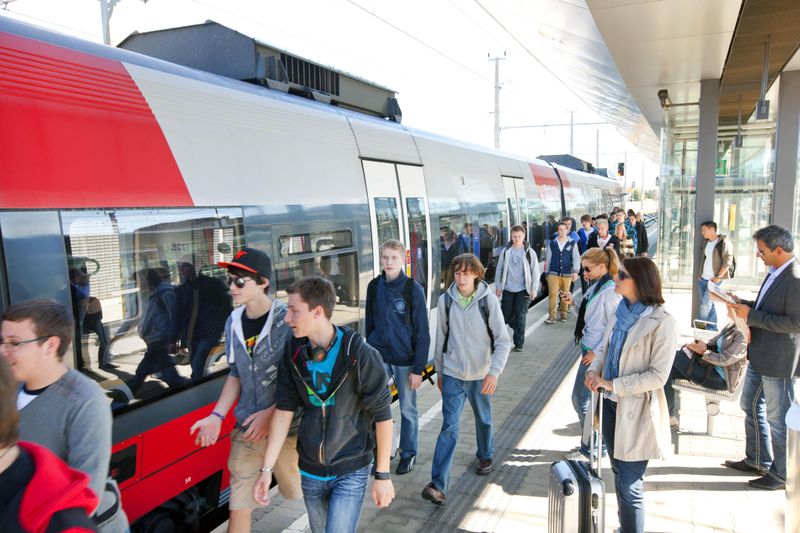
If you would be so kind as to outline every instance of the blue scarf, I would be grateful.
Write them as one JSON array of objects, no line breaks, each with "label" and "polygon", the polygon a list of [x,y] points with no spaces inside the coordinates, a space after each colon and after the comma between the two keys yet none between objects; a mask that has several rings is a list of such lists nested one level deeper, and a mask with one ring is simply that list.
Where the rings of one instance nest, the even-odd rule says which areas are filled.
[{"label": "blue scarf", "polygon": [[638,301],[634,304],[630,304],[627,299],[623,298],[619,304],[616,311],[616,322],[610,338],[606,356],[603,375],[605,379],[611,381],[619,376],[619,365],[622,349],[626,341],[629,331],[638,320],[648,306]]}]

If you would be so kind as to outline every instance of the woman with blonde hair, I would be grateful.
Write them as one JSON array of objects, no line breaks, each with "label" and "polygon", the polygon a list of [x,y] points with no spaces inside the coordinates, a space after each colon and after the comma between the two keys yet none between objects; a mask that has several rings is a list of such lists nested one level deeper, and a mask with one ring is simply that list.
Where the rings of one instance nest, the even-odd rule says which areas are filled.
[{"label": "woman with blonde hair", "polygon": [[618,223],[615,228],[615,236],[619,239],[620,245],[620,259],[630,258],[635,256],[635,247],[633,239],[628,233],[624,224]]},{"label": "woman with blonde hair", "polygon": [[[602,341],[608,324],[615,313],[621,297],[616,293],[613,278],[618,273],[620,264],[617,254],[613,247],[607,248],[592,248],[585,251],[581,259],[584,275],[591,284],[585,293],[580,306],[575,331],[575,342],[580,346],[582,357],[576,375],[572,393],[572,404],[582,424],[591,399],[591,394],[584,384],[586,371],[595,357],[595,351]],[[588,441],[582,440],[577,452],[568,456],[570,458],[581,458],[589,455]],[[571,294],[567,298],[571,304]]]}]

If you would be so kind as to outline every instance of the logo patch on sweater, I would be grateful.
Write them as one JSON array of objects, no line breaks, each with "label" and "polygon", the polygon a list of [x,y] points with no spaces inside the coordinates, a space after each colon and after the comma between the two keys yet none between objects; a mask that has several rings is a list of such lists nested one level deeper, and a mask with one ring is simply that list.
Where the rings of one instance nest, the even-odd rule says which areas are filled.
[{"label": "logo patch on sweater", "polygon": [[406,310],[406,304],[404,299],[400,298],[401,299],[395,299],[393,304],[395,312],[399,314],[404,314]]}]

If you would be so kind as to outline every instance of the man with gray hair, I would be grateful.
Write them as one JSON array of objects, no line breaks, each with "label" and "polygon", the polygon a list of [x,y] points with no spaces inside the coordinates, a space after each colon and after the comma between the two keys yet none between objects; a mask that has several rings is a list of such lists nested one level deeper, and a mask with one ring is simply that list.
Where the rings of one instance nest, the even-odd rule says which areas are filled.
[{"label": "man with gray hair", "polygon": [[734,296],[735,304],[728,304],[736,314],[747,322],[752,335],[747,354],[750,361],[739,405],[745,411],[746,457],[739,461],[726,461],[724,465],[738,470],[754,472],[762,477],[748,481],[752,487],[769,490],[785,489],[786,479],[786,459],[787,435],[785,416],[794,399],[794,379],[800,354],[800,265],[793,253],[794,244],[791,232],[780,226],[773,225],[757,230],[754,234],[758,255],[769,269],[769,274],[762,286],[755,301],[744,301]]}]

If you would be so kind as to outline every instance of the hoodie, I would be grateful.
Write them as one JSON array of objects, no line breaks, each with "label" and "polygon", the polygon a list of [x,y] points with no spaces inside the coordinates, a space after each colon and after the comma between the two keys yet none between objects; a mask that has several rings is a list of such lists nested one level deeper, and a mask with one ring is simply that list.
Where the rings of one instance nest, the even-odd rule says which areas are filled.
[{"label": "hoodie", "polygon": [[89,478],[86,474],[72,469],[46,448],[32,443],[19,442],[20,456],[9,468],[0,474],[0,521],[4,532],[43,533],[47,531],[82,533],[97,530],[88,516],[97,507],[98,499],[88,486]]},{"label": "hoodie", "polygon": [[[436,372],[465,381],[483,380],[488,374],[498,378],[506,363],[512,344],[503,317],[500,305],[494,293],[485,282],[481,281],[478,286],[473,300],[463,309],[460,303],[460,298],[456,284],[452,284],[447,292],[452,299],[448,324],[446,313],[445,294],[440,296],[438,304],[438,318],[436,347],[434,359]],[[478,301],[487,297],[489,313],[489,326],[493,332],[495,348],[492,353],[491,343],[484,320],[479,308]],[[445,335],[449,330],[448,353],[443,353]]]}]

